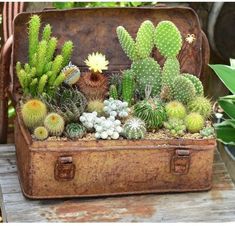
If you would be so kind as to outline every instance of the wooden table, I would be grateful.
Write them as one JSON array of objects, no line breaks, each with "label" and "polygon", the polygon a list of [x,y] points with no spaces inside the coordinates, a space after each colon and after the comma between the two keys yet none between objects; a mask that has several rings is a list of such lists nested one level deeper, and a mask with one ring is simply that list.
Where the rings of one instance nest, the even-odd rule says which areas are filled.
[{"label": "wooden table", "polygon": [[215,153],[214,171],[213,178],[213,189],[208,192],[182,193],[174,194],[156,194],[101,198],[92,198],[53,200],[28,200],[22,194],[18,179],[15,155],[15,150],[13,145],[0,146],[0,183],[1,187],[0,196],[0,201],[3,214],[3,220],[6,222],[112,222],[116,221],[123,222],[228,222],[235,221],[235,191],[234,186],[223,162],[222,161],[218,152]]}]

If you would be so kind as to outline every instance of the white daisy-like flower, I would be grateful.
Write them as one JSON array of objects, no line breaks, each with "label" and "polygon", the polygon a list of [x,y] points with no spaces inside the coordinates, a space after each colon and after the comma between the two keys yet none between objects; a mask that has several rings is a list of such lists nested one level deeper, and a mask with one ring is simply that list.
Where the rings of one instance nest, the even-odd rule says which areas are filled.
[{"label": "white daisy-like flower", "polygon": [[96,52],[96,53],[89,54],[87,59],[84,61],[89,68],[89,70],[90,70],[96,73],[97,72],[102,73],[102,70],[107,70],[108,68],[109,61],[107,59],[106,61],[105,55],[103,55],[100,53]]}]

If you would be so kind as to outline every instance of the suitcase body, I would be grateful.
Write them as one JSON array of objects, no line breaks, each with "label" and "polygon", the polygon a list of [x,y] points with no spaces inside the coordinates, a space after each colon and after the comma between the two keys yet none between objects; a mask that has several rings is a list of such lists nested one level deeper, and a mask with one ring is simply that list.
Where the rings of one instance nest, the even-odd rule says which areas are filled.
[{"label": "suitcase body", "polygon": [[[148,139],[134,141],[128,140],[102,140],[56,141],[33,141],[29,132],[22,122],[19,109],[17,109],[17,116],[15,122],[15,140],[17,155],[17,162],[20,180],[23,192],[28,198],[54,198],[114,195],[144,193],[199,191],[210,189],[212,184],[212,167],[214,151],[216,144],[215,139],[172,139],[160,140]],[[40,12],[43,23],[50,23],[53,28],[53,35],[59,37],[59,44],[66,39],[71,39],[75,45],[74,54],[72,58],[74,64],[78,65],[82,71],[86,70],[83,61],[90,52],[97,51],[104,53],[110,61],[110,66],[107,74],[130,67],[130,62],[122,51],[117,39],[115,31],[118,25],[123,25],[134,36],[141,22],[149,18],[155,25],[162,20],[171,20],[178,26],[182,34],[184,41],[183,47],[179,55],[182,71],[201,76],[208,59],[209,53],[207,40],[202,33],[196,14],[190,8],[180,8],[160,7],[158,8],[111,8],[81,9]],[[27,41],[26,24],[31,14],[27,13],[22,13],[15,19],[14,28],[13,65],[18,61],[25,62],[27,58]],[[19,99],[20,95],[18,83],[14,75],[13,82],[13,92],[16,103]],[[187,43],[185,38],[193,34],[196,38],[194,43]],[[152,55],[162,64],[163,60],[156,50]]]}]

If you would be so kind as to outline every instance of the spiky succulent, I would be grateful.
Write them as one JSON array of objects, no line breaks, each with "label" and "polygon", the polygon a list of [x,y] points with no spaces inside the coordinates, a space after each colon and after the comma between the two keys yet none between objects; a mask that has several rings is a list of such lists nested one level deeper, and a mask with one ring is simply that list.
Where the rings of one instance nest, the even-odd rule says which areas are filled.
[{"label": "spiky succulent", "polygon": [[180,32],[176,26],[175,24],[170,21],[161,21],[157,26],[155,30],[154,39],[155,44],[161,55],[165,57],[176,57],[181,49],[182,45],[182,38]]},{"label": "spiky succulent", "polygon": [[173,118],[184,119],[186,115],[186,109],[182,103],[178,101],[172,101],[168,103],[167,103],[165,107],[167,116],[169,118]]},{"label": "spiky succulent", "polygon": [[204,118],[198,113],[194,113],[194,112],[186,116],[185,120],[185,124],[187,129],[190,133],[196,133],[200,131],[204,126],[205,120],[204,122]]},{"label": "spiky succulent", "polygon": [[180,137],[184,135],[186,130],[186,125],[185,127],[184,121],[178,118],[171,118],[166,122],[164,122],[164,126],[173,137]]},{"label": "spiky succulent", "polygon": [[95,112],[93,111],[98,112],[96,113],[100,116],[104,114],[104,104],[102,100],[90,100],[92,101],[88,101],[87,108],[87,112]]},{"label": "spiky succulent", "polygon": [[65,133],[66,137],[70,138],[71,139],[81,138],[85,135],[86,131],[86,128],[82,125],[78,123],[70,123],[69,125],[68,123],[65,129]]},{"label": "spiky succulent", "polygon": [[162,125],[164,121],[165,121],[167,117],[163,103],[158,99],[154,98],[149,98],[151,99],[146,99],[135,104],[134,107],[134,116],[135,116],[143,120],[145,123],[148,131],[155,130],[159,129]]},{"label": "spiky succulent", "polygon": [[26,103],[22,105],[21,110],[22,117],[25,124],[28,128],[33,129],[38,126],[44,125],[43,124],[43,122],[46,116],[47,112],[47,108],[45,104],[41,101],[36,99],[31,99],[26,102]]},{"label": "spiky succulent", "polygon": [[146,133],[146,129],[144,121],[138,118],[129,118],[125,123],[123,127],[123,132],[124,136],[128,139],[143,139]]},{"label": "spiky succulent", "polygon": [[196,96],[203,96],[204,94],[204,89],[201,81],[194,75],[188,73],[185,73],[181,74],[181,75],[189,79],[194,85],[196,92]]},{"label": "spiky succulent", "polygon": [[37,140],[45,140],[48,136],[48,130],[43,126],[38,126],[40,127],[36,127],[34,131],[34,135]]},{"label": "spiky succulent", "polygon": [[48,131],[50,135],[55,136],[59,136],[63,133],[65,124],[64,120],[59,114],[52,112],[47,115],[44,121],[44,125],[45,127]]},{"label": "spiky succulent", "polygon": [[130,107],[132,103],[134,98],[135,89],[134,74],[132,70],[125,70],[124,72],[123,70],[122,83],[122,99],[127,102]]}]

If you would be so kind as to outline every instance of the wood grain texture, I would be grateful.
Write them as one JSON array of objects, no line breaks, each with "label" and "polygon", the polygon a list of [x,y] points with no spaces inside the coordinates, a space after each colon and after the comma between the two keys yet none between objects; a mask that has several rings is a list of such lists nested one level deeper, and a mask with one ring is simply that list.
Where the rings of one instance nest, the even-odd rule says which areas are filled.
[{"label": "wood grain texture", "polygon": [[17,172],[15,165],[15,157],[14,146],[0,146],[0,156],[1,166],[0,173],[1,195],[0,201],[3,209],[3,220],[9,222],[228,222],[235,221],[235,188],[224,164],[218,152],[215,152],[213,168],[213,187],[211,191],[207,192],[201,192],[174,194],[156,194],[128,196],[103,198],[88,198],[55,200],[29,200],[23,196],[20,187]]}]

